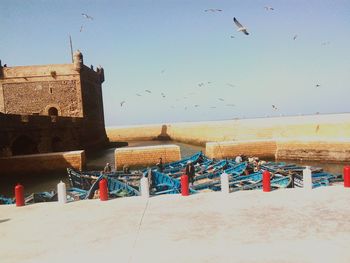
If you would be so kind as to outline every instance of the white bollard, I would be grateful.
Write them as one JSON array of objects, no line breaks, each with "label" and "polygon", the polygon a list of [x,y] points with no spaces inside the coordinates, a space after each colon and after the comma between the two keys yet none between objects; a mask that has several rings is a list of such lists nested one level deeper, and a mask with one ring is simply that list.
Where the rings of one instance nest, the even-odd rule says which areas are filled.
[{"label": "white bollard", "polygon": [[303,188],[309,190],[313,189],[312,188],[312,172],[309,166],[305,166],[307,167],[303,170]]},{"label": "white bollard", "polygon": [[147,177],[142,177],[140,181],[141,191],[141,196],[145,198],[149,198],[149,182]]},{"label": "white bollard", "polygon": [[57,186],[57,192],[58,198],[58,202],[62,204],[67,203],[67,201],[66,186],[64,182],[60,181],[60,182]]},{"label": "white bollard", "polygon": [[225,194],[228,194],[229,192],[229,179],[228,174],[226,174],[225,172],[221,174],[221,192]]}]

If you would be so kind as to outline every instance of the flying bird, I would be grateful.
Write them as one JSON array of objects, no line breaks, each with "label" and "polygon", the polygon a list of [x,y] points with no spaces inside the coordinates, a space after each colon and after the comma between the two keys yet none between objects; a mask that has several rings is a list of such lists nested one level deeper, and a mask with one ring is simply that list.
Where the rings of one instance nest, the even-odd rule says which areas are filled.
[{"label": "flying bird", "polygon": [[319,131],[320,125],[317,125],[315,131],[317,133]]},{"label": "flying bird", "polygon": [[200,106],[196,104],[195,106],[194,104],[194,107],[198,107]]},{"label": "flying bird", "polygon": [[166,71],[165,70],[166,69],[161,70],[161,74],[162,74]]},{"label": "flying bird", "polygon": [[93,20],[93,17],[87,14],[83,13],[82,12],[82,16],[83,16],[87,19]]},{"label": "flying bird", "polygon": [[217,107],[215,106],[211,106],[213,107],[209,107],[213,109]]},{"label": "flying bird", "polygon": [[198,86],[200,87],[204,86],[204,83],[199,83]]},{"label": "flying bird", "polygon": [[274,8],[269,6],[265,6],[264,9],[267,11],[273,11],[274,9]]},{"label": "flying bird", "polygon": [[145,90],[145,92],[151,93],[151,91],[149,90]]},{"label": "flying bird", "polygon": [[222,98],[217,98],[221,101],[224,101],[224,99]]},{"label": "flying bird", "polygon": [[293,41],[294,39],[295,41],[298,36],[296,33],[293,37]]},{"label": "flying bird", "polygon": [[227,85],[231,87],[235,87],[235,85],[230,83],[227,83]]},{"label": "flying bird", "polygon": [[83,25],[81,25],[80,30],[81,33],[83,30]]},{"label": "flying bird", "polygon": [[222,9],[207,9],[203,11],[207,12],[209,11],[212,12],[222,12]]},{"label": "flying bird", "polygon": [[272,105],[272,108],[275,110],[277,110],[277,107],[274,105]]},{"label": "flying bird", "polygon": [[320,84],[316,84],[315,87],[317,88],[321,86]]},{"label": "flying bird", "polygon": [[161,93],[161,95],[164,99],[166,97],[164,93]]},{"label": "flying bird", "polygon": [[249,33],[248,33],[246,28],[241,24],[240,23],[234,16],[233,20],[237,27],[238,27],[237,31],[243,32],[245,35],[249,35]]},{"label": "flying bird", "polygon": [[125,104],[125,101],[122,101],[121,103],[120,101],[120,105],[122,108],[123,104]]},{"label": "flying bird", "polygon": [[230,38],[235,38],[235,36],[231,35]]},{"label": "flying bird", "polygon": [[321,45],[326,46],[324,45],[329,45],[330,43],[330,41],[325,41],[327,42],[322,42]]},{"label": "flying bird", "polygon": [[136,93],[137,96],[142,96],[140,94]]}]

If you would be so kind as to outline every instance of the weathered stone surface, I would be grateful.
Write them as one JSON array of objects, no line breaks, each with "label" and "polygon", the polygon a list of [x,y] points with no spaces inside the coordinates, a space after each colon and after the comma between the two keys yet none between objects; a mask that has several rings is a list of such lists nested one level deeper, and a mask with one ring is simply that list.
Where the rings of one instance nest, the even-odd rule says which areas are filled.
[{"label": "weathered stone surface", "polygon": [[15,174],[32,173],[37,174],[44,173],[52,171],[64,171],[68,167],[74,168],[80,170],[84,169],[86,161],[85,158],[85,151],[71,151],[69,152],[62,152],[42,154],[26,155],[22,155],[10,157],[4,157],[0,158],[1,173],[11,175]]},{"label": "weathered stone surface", "polygon": [[115,165],[116,169],[121,170],[125,164],[131,167],[134,166],[153,166],[159,161],[159,157],[163,159],[163,163],[166,163],[180,160],[181,158],[180,151],[180,147],[176,145],[161,145],[157,146],[134,147],[120,148],[115,149]]},{"label": "weathered stone surface", "polygon": [[[104,79],[102,67],[97,72],[83,65],[82,54],[74,64],[42,65],[36,66],[0,67],[0,135],[0,156],[8,156],[19,154],[40,153],[92,148],[104,145],[108,140],[105,132],[103,110],[102,89],[101,84]],[[79,70],[75,67],[79,64]],[[18,150],[22,146],[22,151]]]},{"label": "weathered stone surface", "polygon": [[206,143],[206,155],[211,158],[235,158],[237,155],[254,156],[261,158],[266,158],[268,159],[275,158],[277,148],[275,140],[251,140],[249,141],[239,141],[217,142],[212,142]]}]

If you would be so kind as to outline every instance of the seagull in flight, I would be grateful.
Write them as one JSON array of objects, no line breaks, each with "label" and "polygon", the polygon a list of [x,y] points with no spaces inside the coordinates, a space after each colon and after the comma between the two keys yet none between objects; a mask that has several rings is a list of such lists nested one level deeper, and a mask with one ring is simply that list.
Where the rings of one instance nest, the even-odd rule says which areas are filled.
[{"label": "seagull in flight", "polygon": [[315,130],[316,134],[319,130],[320,126],[318,125],[317,125]]},{"label": "seagull in flight", "polygon": [[145,92],[151,93],[151,91],[149,90],[145,90]]},{"label": "seagull in flight", "polygon": [[230,83],[227,83],[227,85],[231,87],[235,87],[235,85]]},{"label": "seagull in flight", "polygon": [[321,86],[320,84],[316,84],[315,87],[317,88]]},{"label": "seagull in flight", "polygon": [[125,104],[125,101],[122,101],[121,103],[120,101],[120,105],[122,108],[123,104]]},{"label": "seagull in flight", "polygon": [[81,25],[80,30],[81,33],[83,30],[83,25]]},{"label": "seagull in flight", "polygon": [[140,94],[136,93],[137,96],[142,96]]},{"label": "seagull in flight", "polygon": [[275,110],[277,110],[277,107],[274,105],[272,105],[272,108]]},{"label": "seagull in flight", "polygon": [[211,9],[213,8],[204,10],[206,12],[210,11],[211,12],[222,12],[222,9]]},{"label": "seagull in flight", "polygon": [[234,16],[233,20],[236,25],[238,28],[237,32],[238,31],[242,32],[246,35],[249,35],[249,33],[248,33],[246,28],[241,24],[240,23]]},{"label": "seagull in flight", "polygon": [[166,97],[164,93],[161,93],[161,95],[164,99]]},{"label": "seagull in flight", "polygon": [[294,39],[295,41],[298,36],[296,33],[293,37],[293,41]]},{"label": "seagull in flight", "polygon": [[224,99],[222,98],[217,98],[221,101],[224,101]]},{"label": "seagull in flight", "polygon": [[265,6],[264,9],[267,11],[273,11],[274,9],[274,8],[269,6]]},{"label": "seagull in flight", "polygon": [[83,13],[82,12],[82,16],[83,16],[87,19],[93,20],[93,17],[87,14]]}]

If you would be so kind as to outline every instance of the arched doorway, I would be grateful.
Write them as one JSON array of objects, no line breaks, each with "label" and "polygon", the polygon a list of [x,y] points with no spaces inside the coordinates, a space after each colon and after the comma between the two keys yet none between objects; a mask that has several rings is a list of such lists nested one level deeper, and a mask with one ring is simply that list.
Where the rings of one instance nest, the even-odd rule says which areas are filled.
[{"label": "arched doorway", "polygon": [[17,138],[16,139],[12,144],[11,151],[12,149],[12,155],[17,155],[34,154],[38,153],[37,144],[29,137],[25,135],[22,135]]},{"label": "arched doorway", "polygon": [[55,152],[59,152],[63,150],[62,142],[61,138],[60,138],[56,136],[57,137],[53,137],[51,143],[52,147],[52,151]]},{"label": "arched doorway", "polygon": [[48,115],[51,116],[58,116],[58,109],[54,107],[50,107],[48,110]]}]

